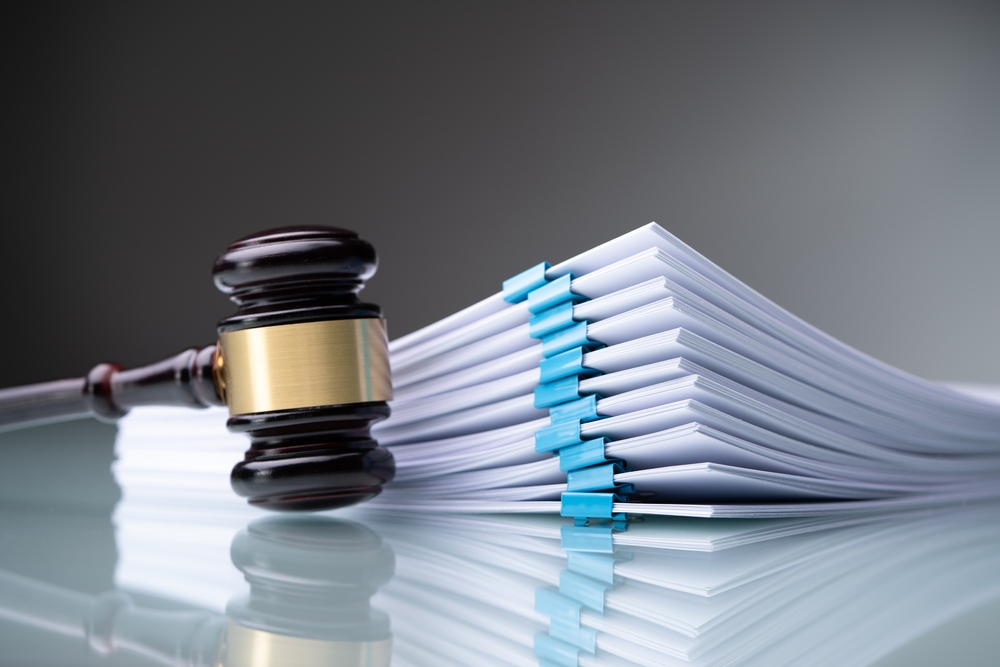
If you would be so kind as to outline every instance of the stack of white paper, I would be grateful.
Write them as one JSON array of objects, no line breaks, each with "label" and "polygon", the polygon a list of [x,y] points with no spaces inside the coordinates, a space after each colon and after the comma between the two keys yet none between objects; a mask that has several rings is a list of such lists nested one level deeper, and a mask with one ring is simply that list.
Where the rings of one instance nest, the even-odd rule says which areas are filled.
[{"label": "stack of white paper", "polygon": [[615,511],[721,516],[776,516],[940,504],[1000,494],[1000,407],[887,366],[820,332],[738,281],[653,223],[544,271],[546,281],[570,280],[571,300],[532,318],[532,299],[509,304],[501,293],[390,344],[395,395],[392,418],[374,428],[376,437],[394,453],[398,470],[396,480],[377,502],[386,507],[483,511],[552,511],[568,487],[566,449],[558,456],[538,444],[538,433],[566,420],[554,415],[571,404],[540,407],[536,392],[561,341],[531,338],[531,329],[544,330],[543,314],[564,327],[559,335],[585,345],[562,355],[575,358],[577,373],[547,384],[582,405],[591,396],[590,414],[578,423],[578,443],[605,439],[603,460],[620,462],[613,476]]}]

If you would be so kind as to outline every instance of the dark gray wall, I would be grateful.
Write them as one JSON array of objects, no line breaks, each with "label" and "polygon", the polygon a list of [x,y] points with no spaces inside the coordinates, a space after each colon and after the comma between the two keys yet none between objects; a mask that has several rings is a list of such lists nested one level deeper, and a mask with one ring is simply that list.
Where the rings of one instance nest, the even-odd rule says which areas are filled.
[{"label": "dark gray wall", "polygon": [[36,4],[2,22],[5,81],[0,213],[3,359],[0,386],[81,373],[101,359],[137,365],[192,344],[212,342],[214,322],[231,309],[210,283],[209,266],[228,241],[258,229],[296,223],[332,223],[356,229],[377,245],[383,263],[366,296],[384,306],[394,336],[418,328],[495,291],[503,278],[544,259],[555,262],[654,219],[760,291],[849,343],[912,372],[939,379],[1000,381],[997,347],[1000,225],[1000,13],[996,3],[671,3],[531,3],[110,3]]}]

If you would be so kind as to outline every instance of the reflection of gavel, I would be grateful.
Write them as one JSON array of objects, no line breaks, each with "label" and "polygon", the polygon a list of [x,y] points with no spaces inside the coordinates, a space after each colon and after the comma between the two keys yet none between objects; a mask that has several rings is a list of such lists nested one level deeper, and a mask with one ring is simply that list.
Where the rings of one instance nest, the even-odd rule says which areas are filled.
[{"label": "reflection of gavel", "polygon": [[318,510],[343,506],[373,498],[394,475],[393,456],[370,437],[370,426],[390,415],[387,402],[392,396],[386,336],[379,306],[358,301],[357,294],[377,267],[374,248],[351,231],[327,227],[303,226],[265,231],[234,242],[215,262],[215,284],[238,305],[238,312],[218,323],[219,341],[215,346],[189,350],[149,366],[126,371],[116,364],[99,364],[86,377],[0,390],[0,428],[91,416],[113,421],[125,415],[132,407],[158,405],[200,408],[227,404],[230,414],[228,429],[247,434],[252,442],[244,460],[232,470],[232,488],[255,505],[276,510]]},{"label": "reflection of gavel", "polygon": [[0,618],[84,641],[99,655],[138,654],[157,664],[180,667],[272,667],[294,665],[301,667],[389,667],[392,645],[389,616],[370,607],[370,597],[394,575],[394,555],[374,532],[359,524],[323,517],[273,517],[253,522],[231,542],[232,562],[243,572],[251,588],[249,596],[231,601],[224,616],[207,611],[180,611],[137,607],[125,593],[113,592],[94,597],[0,571]]},{"label": "reflection of gavel", "polygon": [[395,555],[376,533],[361,524],[324,517],[270,517],[253,521],[231,541],[232,563],[241,570],[250,586],[250,594],[227,604],[227,642],[219,663],[232,667],[256,665],[343,665],[388,666],[391,655],[391,636],[389,616],[370,606],[370,597],[394,575]]}]

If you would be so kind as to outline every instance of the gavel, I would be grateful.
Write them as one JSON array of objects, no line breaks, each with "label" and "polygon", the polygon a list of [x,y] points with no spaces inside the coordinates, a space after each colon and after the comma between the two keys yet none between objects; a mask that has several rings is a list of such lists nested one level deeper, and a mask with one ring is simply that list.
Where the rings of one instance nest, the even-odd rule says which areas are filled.
[{"label": "gavel", "polygon": [[375,248],[352,231],[324,226],[294,226],[260,232],[233,242],[216,260],[213,271],[215,285],[236,304],[238,312],[218,322],[218,343],[206,347],[192,348],[149,366],[127,370],[114,363],[99,363],[84,377],[0,390],[0,430],[91,416],[111,423],[138,406],[178,406],[196,408],[225,405],[229,408],[228,430],[249,435],[251,448],[231,472],[231,487],[253,505],[277,511],[314,511],[351,505],[375,497],[395,474],[393,455],[371,438],[371,426],[389,416],[392,391],[385,326],[379,306],[358,300],[358,293],[377,268]]}]

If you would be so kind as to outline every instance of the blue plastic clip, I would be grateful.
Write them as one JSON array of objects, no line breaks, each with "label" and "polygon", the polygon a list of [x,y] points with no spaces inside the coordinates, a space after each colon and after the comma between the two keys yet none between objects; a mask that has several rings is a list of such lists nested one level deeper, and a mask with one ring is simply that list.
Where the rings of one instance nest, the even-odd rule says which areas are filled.
[{"label": "blue plastic clip", "polygon": [[535,610],[550,618],[550,636],[592,653],[596,651],[596,631],[589,628],[582,628],[580,623],[582,606],[580,602],[561,595],[558,591],[550,588],[538,588],[535,593]]},{"label": "blue plastic clip", "polygon": [[589,395],[574,401],[551,406],[549,409],[550,418],[552,423],[558,423],[569,421],[589,422],[601,418],[597,411],[597,395]]},{"label": "blue plastic clip", "polygon": [[[560,470],[566,472],[606,462],[605,449],[607,442],[606,438],[602,437],[597,439],[583,441],[575,445],[568,446],[559,450],[560,464]],[[538,436],[536,432],[536,449],[537,451]]]},{"label": "blue plastic clip", "polygon": [[581,603],[560,595],[558,591],[548,588],[540,588],[535,590],[535,610],[540,613],[552,619],[558,618],[562,621],[579,625],[580,621]]},{"label": "blue plastic clip", "polygon": [[542,354],[547,358],[577,347],[592,349],[603,346],[600,342],[590,340],[587,335],[588,324],[585,320],[545,336],[542,340],[543,345]]},{"label": "blue plastic clip", "polygon": [[624,489],[619,490],[615,483],[614,475],[625,471],[618,462],[598,466],[570,471],[567,476],[567,490],[571,492],[597,491],[615,489],[620,493],[624,493]]},{"label": "blue plastic clip", "polygon": [[561,595],[579,602],[585,606],[600,612],[604,612],[604,599],[606,591],[611,587],[607,584],[594,580],[571,571],[564,570],[560,572],[560,580],[559,591]]},{"label": "blue plastic clip", "polygon": [[579,378],[575,375],[551,382],[538,385],[534,390],[534,407],[541,409],[579,399]]},{"label": "blue plastic clip", "polygon": [[553,665],[559,667],[577,667],[579,658],[578,648],[555,638],[544,632],[534,634],[534,654],[540,658],[540,666]]},{"label": "blue plastic clip", "polygon": [[543,262],[508,279],[503,282],[502,291],[503,299],[509,303],[518,303],[524,301],[532,291],[548,283],[544,273],[551,267],[548,262]]},{"label": "blue plastic clip", "polygon": [[565,302],[532,316],[529,320],[529,334],[531,338],[539,339],[575,323],[573,315],[574,304],[570,302]]},{"label": "blue plastic clip", "polygon": [[540,313],[545,310],[567,301],[571,302],[586,301],[586,297],[573,293],[571,289],[572,275],[566,274],[531,291],[528,295],[528,308],[531,313]]},{"label": "blue plastic clip", "polygon": [[580,346],[543,359],[540,363],[540,383],[548,383],[571,376],[583,376],[596,375],[600,372],[583,366],[584,347]]},{"label": "blue plastic clip", "polygon": [[567,491],[562,494],[561,501],[560,515],[578,518],[616,519],[620,517],[624,519],[624,515],[614,515],[613,510],[613,503],[627,502],[626,498],[613,493],[573,492]]},{"label": "blue plastic clip", "polygon": [[583,442],[580,436],[580,421],[569,421],[552,424],[551,426],[540,429],[535,433],[535,452],[541,452],[554,451]]}]

